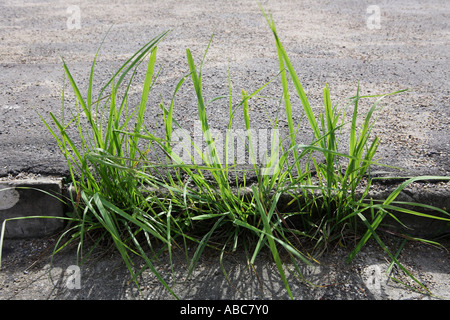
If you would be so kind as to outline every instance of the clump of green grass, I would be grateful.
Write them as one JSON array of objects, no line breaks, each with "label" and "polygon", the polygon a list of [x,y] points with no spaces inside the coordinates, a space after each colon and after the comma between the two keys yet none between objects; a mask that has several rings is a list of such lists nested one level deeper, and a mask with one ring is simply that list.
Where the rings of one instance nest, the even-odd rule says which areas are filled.
[{"label": "clump of green grass", "polygon": [[[233,103],[229,74],[229,94],[216,99],[228,99],[229,111],[228,128],[223,151],[212,135],[208,121],[202,83],[203,59],[197,67],[189,48],[186,53],[189,70],[176,86],[170,105],[160,104],[166,136],[159,137],[148,130],[144,120],[148,99],[158,74],[155,70],[157,46],[169,32],[160,34],[145,45],[120,67],[94,99],[94,72],[97,54],[91,68],[87,95],[83,96],[66,63],[62,65],[76,98],[76,107],[68,121],[63,95],[63,117],[59,120],[50,112],[51,121],[41,118],[67,159],[74,196],[72,200],[73,210],[67,219],[71,222],[55,248],[55,254],[72,242],[77,243],[80,262],[88,255],[83,249],[88,234],[94,234],[98,244],[103,238],[112,241],[122,257],[134,281],[138,283],[132,257],[140,257],[167,289],[176,297],[175,293],[159,273],[149,252],[154,241],[159,241],[172,259],[172,252],[179,243],[196,242],[198,247],[188,262],[187,277],[191,274],[205,248],[209,246],[218,249],[221,264],[225,252],[237,250],[241,245],[250,251],[249,263],[253,264],[262,248],[269,249],[289,295],[293,299],[280,250],[295,267],[290,271],[302,276],[298,263],[315,264],[314,253],[303,248],[305,240],[314,245],[312,250],[321,250],[331,243],[343,243],[345,237],[353,234],[355,241],[362,227],[363,231],[347,261],[352,260],[370,238],[374,238],[394,262],[415,279],[386,247],[376,232],[384,217],[399,212],[425,216],[421,213],[395,204],[395,198],[409,183],[422,179],[449,179],[441,177],[419,177],[405,181],[384,202],[376,202],[368,197],[372,181],[370,170],[373,165],[381,165],[374,160],[380,142],[377,137],[371,139],[371,131],[375,122],[373,117],[382,98],[402,91],[376,96],[360,96],[359,89],[344,107],[332,104],[328,86],[323,89],[323,111],[319,116],[314,113],[297,75],[279,38],[272,18],[261,9],[274,36],[279,64],[279,76],[282,84],[282,103],[288,122],[288,148],[276,137],[278,121],[270,119],[273,126],[271,155],[263,165],[253,161],[252,166],[242,169],[234,162],[229,149],[233,119],[237,112],[243,113],[250,157],[256,156],[252,146],[252,121],[248,105],[270,82],[250,94],[243,90],[238,103]],[[197,112],[207,149],[203,150],[192,139],[187,142],[194,150],[188,163],[174,151],[179,147],[173,136],[176,129],[182,129],[174,117],[175,97],[182,84],[191,79],[197,100]],[[299,144],[292,114],[292,98],[299,99],[314,138],[310,144]],[[129,106],[128,93],[138,67],[148,59],[141,99],[137,106]],[[357,126],[360,99],[377,99],[363,118],[362,125]],[[340,140],[346,125],[350,125],[349,150],[340,150]],[[290,210],[284,210],[280,198],[289,194]],[[257,177],[255,183],[246,183],[250,174]],[[294,86],[296,97],[290,96],[289,83]],[[72,126],[78,132],[74,138],[68,134]],[[448,213],[438,208],[432,209],[448,218]],[[230,179],[230,173],[239,174],[243,179]],[[349,107],[352,115],[349,121],[345,118]],[[294,220],[301,222],[295,228],[289,222]],[[70,235],[69,240],[61,243],[65,235]],[[319,155],[326,161],[318,162]],[[224,154],[224,162],[218,155]],[[87,129],[82,123],[87,120]]]}]

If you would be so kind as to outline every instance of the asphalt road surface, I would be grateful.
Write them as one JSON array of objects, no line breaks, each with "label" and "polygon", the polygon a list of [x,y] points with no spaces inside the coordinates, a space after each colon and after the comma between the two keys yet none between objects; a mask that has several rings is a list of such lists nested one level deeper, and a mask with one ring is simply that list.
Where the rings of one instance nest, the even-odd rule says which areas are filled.
[{"label": "asphalt road surface", "polygon": [[[61,118],[62,94],[64,74],[60,57],[64,57],[77,83],[85,94],[94,55],[107,31],[111,29],[100,52],[95,77],[96,91],[110,77],[113,69],[139,49],[143,44],[165,30],[173,30],[158,47],[157,64],[162,70],[148,103],[147,123],[149,128],[161,128],[159,101],[169,103],[177,83],[188,71],[186,48],[191,50],[198,64],[214,32],[214,36],[204,67],[204,92],[206,99],[227,94],[227,72],[230,67],[233,93],[238,100],[242,88],[251,92],[278,74],[278,63],[273,36],[255,1],[21,1],[3,0],[0,4],[0,176],[15,175],[21,172],[59,175],[66,174],[67,167],[52,137],[40,120],[38,113],[49,119],[49,110]],[[322,88],[328,83],[334,103],[338,103],[355,94],[359,80],[361,94],[383,94],[407,88],[411,91],[384,99],[384,109],[379,113],[374,133],[382,139],[378,157],[381,162],[407,169],[399,175],[448,175],[450,170],[449,101],[449,29],[450,3],[446,0],[414,1],[300,1],[262,1],[263,8],[272,13],[281,39],[317,114],[322,111]],[[280,83],[275,80],[262,94],[276,98],[251,102],[250,116],[253,128],[270,128],[266,113],[275,116],[281,91]],[[198,113],[195,94],[189,78],[177,96],[174,116],[187,129],[191,129]],[[225,129],[228,118],[228,105],[222,99],[208,106],[211,128]],[[66,109],[74,110],[74,97],[67,88]],[[294,101],[294,120],[301,118],[300,101]],[[130,97],[139,98],[140,73],[137,77],[136,86]],[[239,113],[236,117],[236,126],[245,126]],[[303,135],[308,136],[307,124],[304,120]],[[369,102],[361,107],[361,113],[368,110]]]}]

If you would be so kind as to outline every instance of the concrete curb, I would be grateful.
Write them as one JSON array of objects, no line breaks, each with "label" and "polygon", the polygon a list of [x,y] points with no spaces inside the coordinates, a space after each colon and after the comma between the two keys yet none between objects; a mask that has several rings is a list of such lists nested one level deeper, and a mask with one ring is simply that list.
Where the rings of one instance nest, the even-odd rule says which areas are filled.
[{"label": "concrete curb", "polygon": [[[5,239],[39,238],[52,235],[64,228],[66,222],[62,219],[51,219],[65,216],[67,208],[59,198],[68,194],[68,188],[64,186],[62,178],[48,177],[41,177],[37,178],[27,178],[18,180],[0,181],[0,224],[6,219],[29,217],[26,219],[8,220],[5,225]],[[419,184],[412,184],[399,194],[396,200],[407,202],[414,202],[437,207],[447,211],[450,206],[450,184],[441,182],[434,183],[427,182]],[[400,225],[392,219],[385,219],[386,225],[394,231],[403,231],[415,236],[428,236],[450,232],[450,223],[447,221],[420,217],[408,214],[397,215],[405,226]],[[380,182],[369,196],[375,200],[385,199],[399,184]],[[404,206],[425,213],[432,212],[426,208]],[[49,219],[29,218],[35,216],[41,216],[50,217]],[[285,197],[281,197],[280,201],[290,201]]]},{"label": "concrete curb", "polygon": [[[6,181],[0,181],[0,223],[3,223],[5,219],[9,219],[38,216],[55,217],[65,217],[64,203],[59,200],[63,193],[63,184],[61,178],[40,178],[38,179],[29,179]],[[53,219],[29,218],[6,221],[5,226],[5,239],[34,238],[44,237],[56,233],[64,227],[65,221],[61,219]]]}]

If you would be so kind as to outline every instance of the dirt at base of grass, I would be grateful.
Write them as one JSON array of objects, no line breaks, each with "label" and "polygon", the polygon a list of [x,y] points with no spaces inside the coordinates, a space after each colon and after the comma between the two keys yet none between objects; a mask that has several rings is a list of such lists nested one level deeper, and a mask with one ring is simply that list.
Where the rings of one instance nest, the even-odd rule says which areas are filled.
[{"label": "dirt at base of grass", "polygon": [[[0,300],[155,300],[160,299],[169,300],[174,298],[148,269],[138,275],[139,292],[119,254],[113,250],[96,250],[80,267],[76,268],[76,246],[67,249],[50,258],[56,238],[26,240],[5,240],[0,275]],[[342,247],[331,248],[317,259],[320,264],[309,266],[299,263],[303,279],[288,272],[294,267],[288,262],[285,266],[291,291],[295,299],[302,300],[409,300],[450,299],[450,260],[448,240],[440,247],[410,241],[405,244],[398,258],[401,264],[431,292],[426,292],[397,266],[393,265],[389,279],[387,272],[391,262],[386,253],[374,242],[369,242],[350,264],[345,262],[350,250]],[[182,250],[174,252],[172,270],[167,250],[153,264],[180,299],[189,300],[205,299],[210,300],[285,300],[290,299],[269,252],[261,252],[252,268],[248,264],[243,250],[226,255],[221,266],[217,252],[204,252],[190,278],[186,279],[188,265],[185,254]],[[394,254],[403,240],[389,236],[384,241]],[[136,259],[135,268],[142,267],[144,262]],[[188,255],[192,256],[196,247],[188,248]]]}]

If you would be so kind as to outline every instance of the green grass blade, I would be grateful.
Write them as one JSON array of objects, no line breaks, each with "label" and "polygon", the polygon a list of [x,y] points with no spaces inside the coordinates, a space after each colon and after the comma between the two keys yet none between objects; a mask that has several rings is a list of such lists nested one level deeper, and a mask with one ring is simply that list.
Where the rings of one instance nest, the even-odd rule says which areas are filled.
[{"label": "green grass blade", "polygon": [[[163,243],[168,244],[166,238],[148,225],[142,222],[136,218],[128,214],[99,195],[95,195],[95,199],[96,201],[101,203],[101,205],[115,213],[119,215],[123,218],[135,225],[141,228],[147,232],[151,234],[156,238],[162,241]],[[105,216],[108,220],[109,220],[109,216]],[[110,224],[112,224],[112,221],[109,221]]]},{"label": "green grass blade", "polygon": [[[423,180],[450,180],[450,177],[428,176],[419,176],[421,177],[416,177],[408,179],[396,188],[387,198],[383,203],[381,207],[386,206],[393,202],[403,189],[413,182]],[[373,234],[371,230],[375,230],[379,225],[387,214],[387,210],[382,210],[377,216],[370,226],[370,229],[366,232],[350,255],[346,261],[351,261],[355,256],[361,249]]]},{"label": "green grass blade", "polygon": [[[144,86],[143,88],[142,95],[139,107],[138,116],[134,131],[137,134],[141,132],[142,127],[149,94],[151,87],[153,77],[154,69],[156,58],[157,49],[155,46],[151,51],[146,74],[144,82]],[[134,158],[137,151],[134,147],[131,153],[131,157]],[[134,142],[134,146],[138,146],[138,140],[135,136]]]},{"label": "green grass blade", "polygon": [[227,215],[222,215],[214,224],[210,231],[204,235],[204,236],[201,240],[195,252],[188,269],[188,275],[187,273],[186,279],[188,279],[192,273],[199,259],[209,240],[209,239],[214,232],[220,225],[222,221],[226,216]]},{"label": "green grass blade", "polygon": [[291,299],[294,299],[288,283],[286,277],[280,257],[274,241],[272,233],[272,229],[270,225],[268,216],[269,216],[271,212],[267,213],[261,202],[259,193],[253,185],[252,187],[253,193],[255,197],[258,211],[261,218],[263,222],[264,228],[265,233],[268,235],[267,240],[275,262],[278,269],[280,275],[287,291]]},{"label": "green grass blade", "polygon": [[283,46],[277,34],[275,24],[272,18],[267,15],[261,7],[262,12],[266,19],[272,31],[275,38],[277,47],[277,51],[282,58],[287,69],[299,97],[301,101],[303,108],[315,135],[316,139],[317,139],[321,136],[317,122],[313,111],[309,103],[307,96],[293,67]]},{"label": "green grass blade", "polygon": [[386,252],[393,262],[403,270],[407,276],[408,276],[414,281],[420,285],[423,289],[430,293],[430,290],[426,287],[409,272],[397,259],[389,250],[387,247],[379,237],[375,231],[372,227],[372,226],[362,214],[358,214],[361,219],[368,229],[368,231],[375,239],[382,249]]},{"label": "green grass blade", "polygon": [[145,260],[146,264],[152,272],[157,278],[164,287],[178,300],[179,300],[179,298],[174,292],[156,269],[151,261],[139,243],[135,236],[132,232],[128,225],[126,225],[127,229],[132,240],[134,244],[140,253],[140,256]]}]

